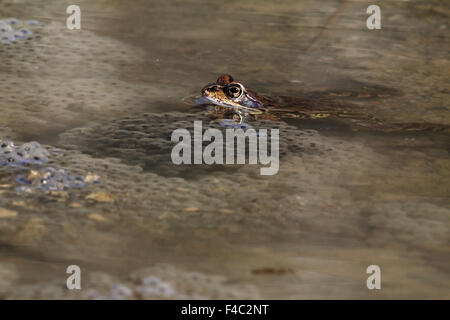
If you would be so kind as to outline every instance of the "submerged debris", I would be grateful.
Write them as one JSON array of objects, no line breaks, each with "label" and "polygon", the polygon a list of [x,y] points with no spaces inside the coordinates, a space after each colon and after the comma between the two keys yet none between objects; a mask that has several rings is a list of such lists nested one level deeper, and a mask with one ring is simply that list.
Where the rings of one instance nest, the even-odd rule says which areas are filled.
[{"label": "submerged debris", "polygon": [[263,268],[255,269],[251,270],[251,273],[255,275],[283,275],[294,274],[294,270],[293,270],[289,268],[280,268],[267,267]]},{"label": "submerged debris", "polygon": [[36,141],[25,143],[20,146],[15,146],[12,141],[4,140],[0,140],[0,166],[16,167],[21,166],[28,164],[35,164],[39,165],[48,162],[48,157],[50,153]]},{"label": "submerged debris", "polygon": [[28,175],[19,175],[16,179],[16,181],[24,185],[17,188],[17,191],[24,192],[31,192],[33,189],[37,189],[45,191],[61,191],[70,188],[79,188],[83,187],[88,183],[98,183],[98,177],[93,178],[93,175],[81,176],[73,176],[63,169],[56,169],[52,167],[45,167],[39,170],[31,170]]}]

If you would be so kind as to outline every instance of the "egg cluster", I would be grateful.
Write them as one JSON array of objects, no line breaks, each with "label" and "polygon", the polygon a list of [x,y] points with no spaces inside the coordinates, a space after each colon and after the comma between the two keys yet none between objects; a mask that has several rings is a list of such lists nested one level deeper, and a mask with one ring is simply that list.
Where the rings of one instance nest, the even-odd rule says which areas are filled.
[{"label": "egg cluster", "polygon": [[15,18],[10,18],[8,19],[4,19],[0,20],[0,43],[7,44],[20,40],[24,40],[32,35],[32,31],[29,30],[26,26],[30,26],[35,25],[40,23],[34,20],[29,20],[23,22]]},{"label": "egg cluster", "polygon": [[0,298],[15,299],[72,299],[95,300],[114,300],[137,299],[143,300],[168,299],[261,299],[261,295],[258,289],[252,285],[235,283],[225,276],[189,271],[171,264],[155,264],[132,272],[124,276],[119,277],[105,272],[91,272],[86,276],[87,290],[69,290],[59,282],[49,282],[34,284],[18,285],[15,278],[17,271],[13,265],[0,262],[0,271],[9,276],[0,290]]},{"label": "egg cluster", "polygon": [[[123,117],[101,125],[76,128],[67,131],[60,135],[62,144],[66,146],[76,146],[86,153],[100,157],[107,156],[121,159],[126,163],[139,166],[147,171],[153,172],[161,176],[174,177],[182,177],[186,179],[196,179],[201,176],[223,172],[231,173],[237,170],[238,166],[226,166],[218,164],[207,166],[176,165],[171,161],[171,156],[175,142],[171,141],[172,134],[176,129],[183,128],[189,131],[190,136],[194,138],[194,121],[202,121],[202,135],[209,128],[220,130],[222,136],[226,137],[226,128],[220,121],[212,120],[202,113],[194,111],[190,114],[179,112],[155,113],[149,113],[136,116]],[[301,131],[292,127],[288,127],[281,122],[262,120],[251,124],[257,136],[267,136],[267,149],[271,151],[271,129],[281,129],[280,132],[289,132],[284,134],[284,138],[279,140],[279,153],[281,158],[289,155],[302,156],[302,154],[326,154],[332,145],[325,145],[319,139],[319,135],[311,130]],[[229,148],[233,148],[235,154],[246,152],[246,145],[236,144],[230,147],[224,142],[223,154],[227,153]],[[211,142],[205,140],[201,143],[203,149]],[[268,129],[266,133],[258,131],[261,129]]]},{"label": "egg cluster", "polygon": [[[31,169],[28,174],[22,174],[17,176],[16,181],[23,185],[15,190],[22,192],[32,192],[33,190],[54,191],[61,191],[68,188],[79,188],[84,187],[86,183],[98,183],[98,177],[93,175],[81,176],[72,176],[64,169],[58,169],[51,167],[43,167],[38,169]],[[30,165],[39,166],[49,161],[50,152],[35,141],[22,144],[21,146],[16,146],[12,141],[4,140],[0,140],[0,166],[9,168],[20,169],[25,169]]]},{"label": "egg cluster", "polygon": [[20,146],[16,146],[12,141],[4,140],[0,140],[0,166],[19,167],[28,164],[37,164],[39,165],[48,162],[49,152],[44,148],[37,142],[29,142],[24,144]]},{"label": "egg cluster", "polygon": [[17,190],[23,192],[30,192],[35,189],[46,191],[61,191],[68,188],[79,188],[84,187],[87,181],[85,177],[81,176],[71,176],[66,170],[62,169],[56,169],[52,167],[45,167],[39,170],[31,170],[28,175],[19,175],[15,180],[23,185],[23,186],[18,187]]}]

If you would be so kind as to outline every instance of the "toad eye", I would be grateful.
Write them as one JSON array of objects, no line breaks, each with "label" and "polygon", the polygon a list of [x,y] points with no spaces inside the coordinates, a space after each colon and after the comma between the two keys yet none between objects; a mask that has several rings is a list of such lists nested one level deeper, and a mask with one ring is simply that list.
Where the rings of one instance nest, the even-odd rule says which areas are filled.
[{"label": "toad eye", "polygon": [[235,84],[228,86],[227,91],[228,96],[232,98],[239,98],[241,97],[243,93],[243,89],[238,84]]}]

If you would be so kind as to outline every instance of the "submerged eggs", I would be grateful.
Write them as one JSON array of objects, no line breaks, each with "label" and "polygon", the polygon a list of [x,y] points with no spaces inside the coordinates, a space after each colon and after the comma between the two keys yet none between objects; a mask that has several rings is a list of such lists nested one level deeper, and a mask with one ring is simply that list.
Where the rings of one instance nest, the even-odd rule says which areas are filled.
[{"label": "submerged eggs", "polygon": [[25,39],[32,35],[32,31],[31,31],[23,25],[27,25],[31,26],[39,24],[39,22],[35,20],[29,20],[23,23],[19,20],[15,18],[10,18],[8,19],[4,19],[0,20],[0,43],[9,44],[15,41]]},{"label": "submerged eggs", "polygon": [[[61,191],[70,188],[79,188],[83,187],[88,183],[98,183],[98,177],[94,175],[81,176],[72,175],[64,169],[51,167],[41,167],[36,169],[32,169],[26,174],[21,174],[16,177],[16,181],[22,185],[15,190],[22,192],[32,192],[33,190],[54,191]],[[40,166],[49,161],[50,152],[37,142],[31,142],[25,143],[20,146],[16,146],[12,141],[6,140],[0,140],[0,166],[16,169],[23,169],[32,166]]]}]

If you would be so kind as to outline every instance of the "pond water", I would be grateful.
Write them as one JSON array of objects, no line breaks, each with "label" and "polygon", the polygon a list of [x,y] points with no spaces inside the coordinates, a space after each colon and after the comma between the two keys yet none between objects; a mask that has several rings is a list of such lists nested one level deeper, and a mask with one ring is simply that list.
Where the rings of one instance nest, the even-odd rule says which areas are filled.
[{"label": "pond water", "polygon": [[[172,165],[170,134],[177,128],[192,128],[194,120],[202,120],[205,127],[216,126],[193,101],[203,86],[214,81],[220,74],[228,73],[260,93],[275,96],[325,95],[344,103],[355,104],[382,119],[394,122],[422,122],[450,125],[449,86],[449,3],[438,1],[381,1],[382,30],[367,30],[366,1],[260,1],[80,0],[81,30],[66,29],[66,9],[72,1],[22,1],[0,0],[0,18],[39,22],[12,26],[18,30],[26,26],[26,36],[9,44],[0,42],[0,74],[3,80],[0,95],[0,140],[13,141],[17,145],[36,140],[49,152],[46,166],[64,169],[67,175],[98,178],[99,182],[59,191],[20,191],[16,176],[30,177],[33,164],[0,167],[0,298],[212,298],[333,299],[450,298],[449,229],[450,164],[448,132],[378,132],[312,120],[265,120],[252,122],[253,127],[280,129],[280,169],[275,176],[260,176],[259,165]],[[82,290],[66,290],[66,267],[78,264],[82,273]],[[368,265],[379,265],[382,275],[382,290],[367,290]]]}]

